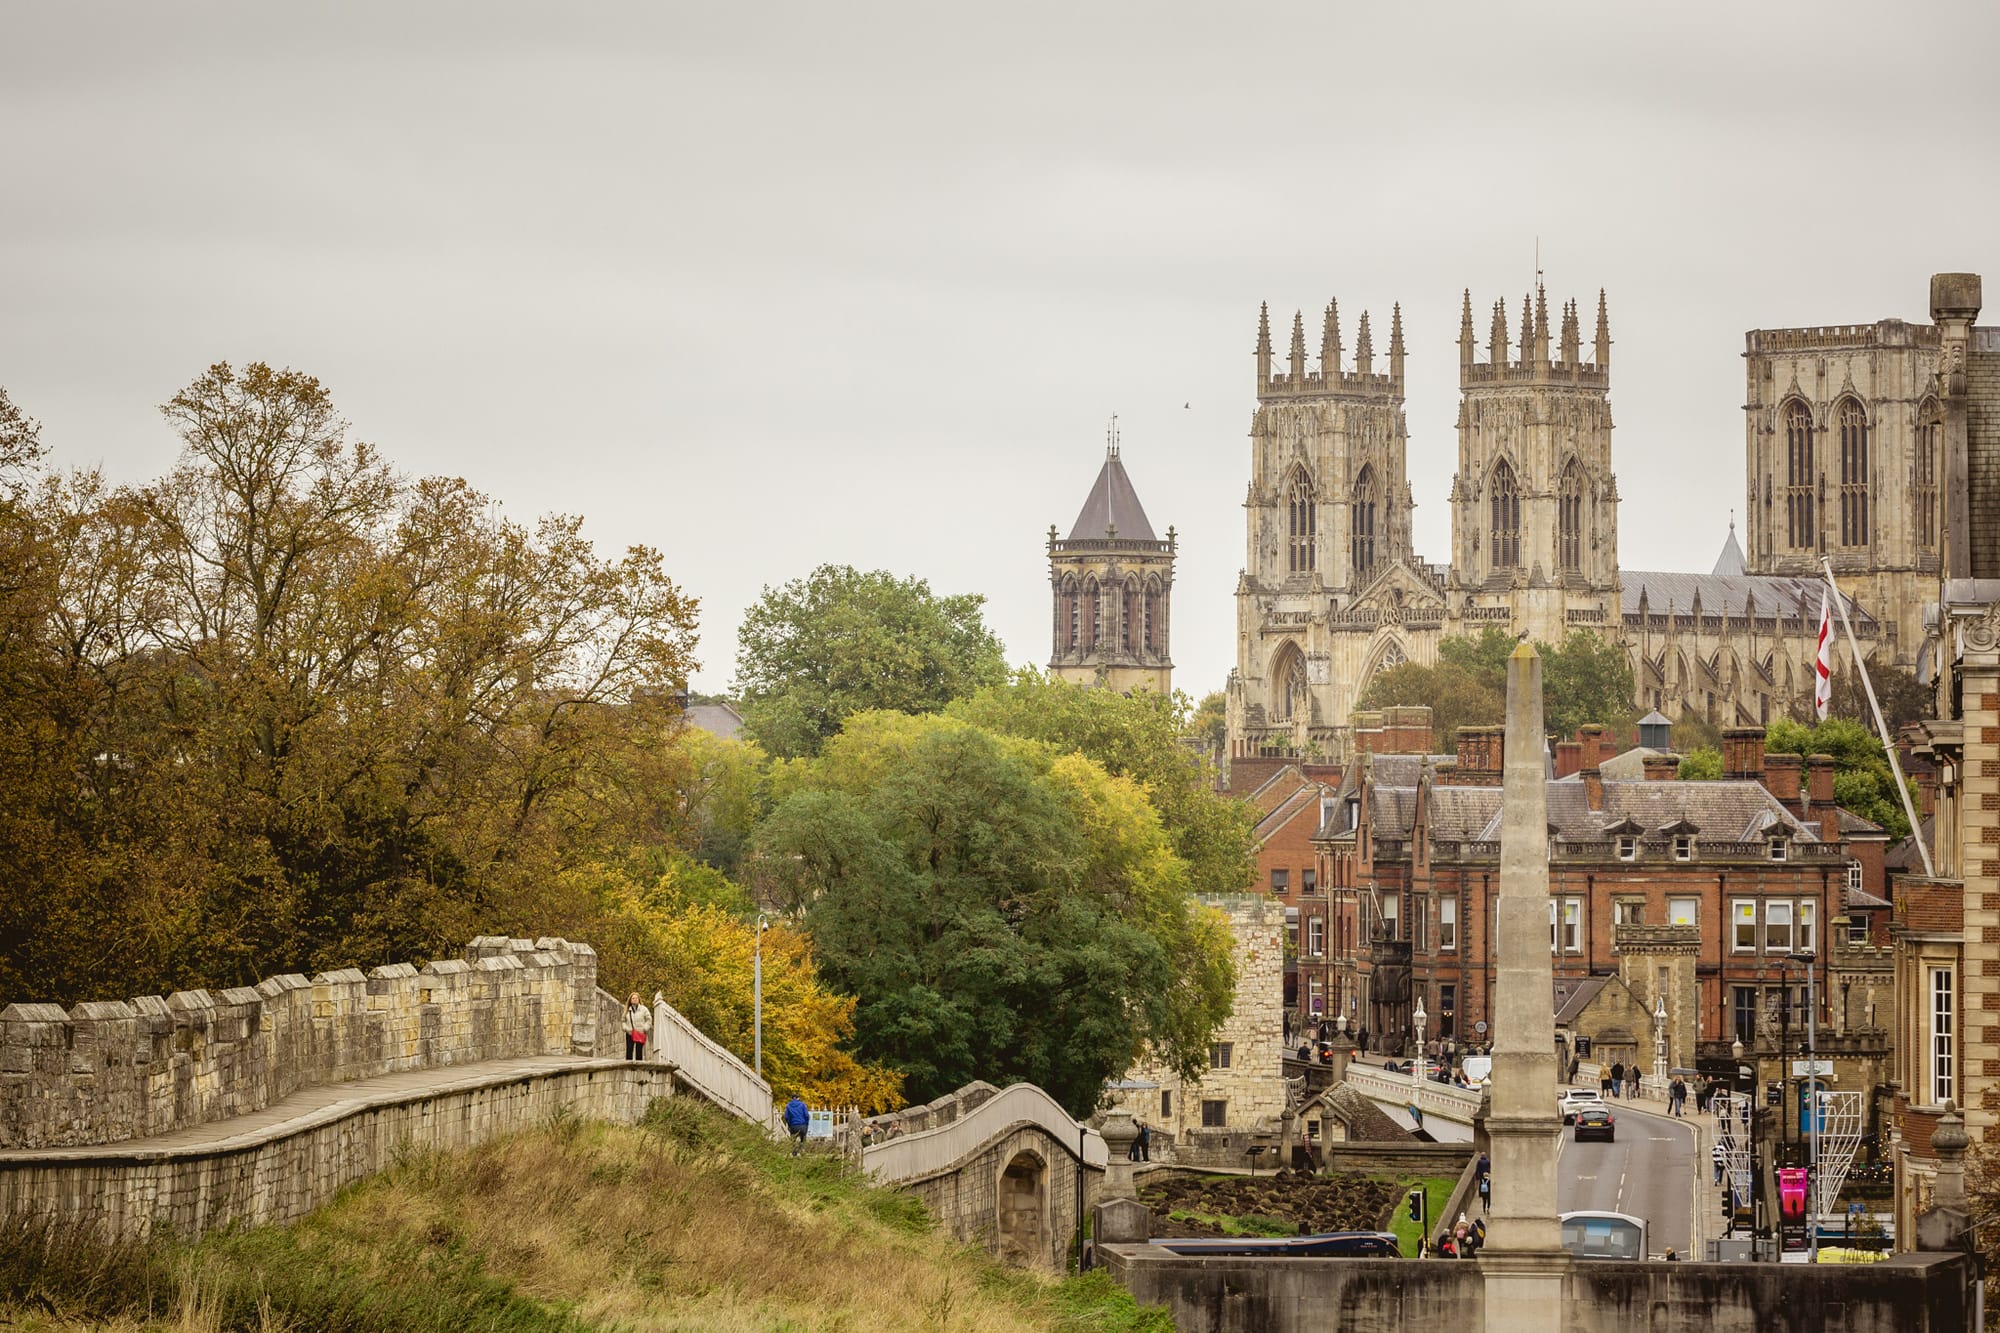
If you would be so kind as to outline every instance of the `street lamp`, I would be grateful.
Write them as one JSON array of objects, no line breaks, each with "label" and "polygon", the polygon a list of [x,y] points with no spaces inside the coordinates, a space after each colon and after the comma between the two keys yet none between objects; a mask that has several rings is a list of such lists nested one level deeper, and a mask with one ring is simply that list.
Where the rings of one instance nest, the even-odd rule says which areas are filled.
[{"label": "street lamp", "polygon": [[1667,1080],[1667,1058],[1664,1028],[1667,1017],[1663,996],[1656,996],[1656,1004],[1654,1014],[1656,1029],[1654,1073],[1663,1095]]},{"label": "street lamp", "polygon": [[755,1071],[760,1079],[762,1075],[762,988],[761,943],[762,935],[767,927],[767,919],[764,913],[760,912],[757,919],[757,928],[753,966],[753,1059]]},{"label": "street lamp", "polygon": [[1424,1076],[1425,1057],[1423,1035],[1427,1017],[1421,995],[1417,1000],[1413,1016],[1416,1038],[1416,1057],[1412,1068],[1416,1083],[1421,1087]]},{"label": "street lamp", "polygon": [[1819,1225],[1813,1204],[1819,1189],[1819,1155],[1821,1122],[1823,1118],[1823,1102],[1820,1090],[1816,1056],[1816,979],[1813,953],[1805,952],[1795,956],[1805,967],[1808,990],[1806,1085],[1808,1092],[1808,1103],[1813,1108],[1809,1139],[1808,1238],[1811,1261],[1817,1262]]}]

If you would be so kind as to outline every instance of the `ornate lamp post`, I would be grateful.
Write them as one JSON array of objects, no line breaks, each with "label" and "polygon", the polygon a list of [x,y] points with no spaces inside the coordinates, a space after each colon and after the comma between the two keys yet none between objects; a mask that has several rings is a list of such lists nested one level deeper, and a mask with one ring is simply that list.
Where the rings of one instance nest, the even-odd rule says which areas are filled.
[{"label": "ornate lamp post", "polygon": [[1667,1082],[1667,1071],[1668,1065],[1664,1027],[1667,1017],[1663,996],[1656,996],[1654,1016],[1656,1030],[1655,1045],[1654,1075],[1663,1092]]},{"label": "ornate lamp post", "polygon": [[1424,1028],[1428,1017],[1423,1006],[1421,994],[1417,1000],[1415,1009],[1412,1015],[1416,1039],[1416,1057],[1412,1069],[1415,1081],[1420,1088],[1425,1075]]}]

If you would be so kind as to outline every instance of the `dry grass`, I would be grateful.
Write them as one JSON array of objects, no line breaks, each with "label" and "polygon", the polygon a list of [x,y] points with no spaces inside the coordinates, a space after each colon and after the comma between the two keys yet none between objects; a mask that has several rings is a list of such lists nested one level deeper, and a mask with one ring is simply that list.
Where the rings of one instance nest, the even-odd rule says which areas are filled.
[{"label": "dry grass", "polygon": [[336,1328],[699,1330],[703,1333],[761,1330],[1052,1330],[1168,1328],[1102,1281],[1061,1283],[1010,1270],[935,1233],[909,1196],[861,1185],[830,1156],[792,1158],[745,1127],[678,1100],[635,1129],[567,1121],[458,1155],[412,1155],[296,1226],[216,1237],[191,1247],[163,1243],[103,1259],[45,1253],[37,1263],[0,1244],[0,1327],[284,1333]]}]

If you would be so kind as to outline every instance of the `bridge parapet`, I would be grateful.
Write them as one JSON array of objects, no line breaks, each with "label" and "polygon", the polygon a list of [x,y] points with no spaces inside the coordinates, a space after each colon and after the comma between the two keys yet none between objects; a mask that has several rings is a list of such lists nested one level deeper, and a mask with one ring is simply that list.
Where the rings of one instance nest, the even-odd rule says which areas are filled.
[{"label": "bridge parapet", "polygon": [[0,1149],[90,1146],[150,1136],[256,1111],[303,1087],[516,1056],[596,1053],[596,954],[586,943],[482,937],[467,947],[468,958],[325,972],[309,978],[294,973],[267,978],[256,987],[80,1003],[67,1012],[51,1004],[11,1004],[0,1010]]},{"label": "bridge parapet", "polygon": [[1348,1066],[1345,1081],[1378,1103],[1400,1107],[1416,1105],[1428,1119],[1432,1116],[1471,1126],[1482,1099],[1481,1092],[1438,1083],[1431,1079],[1418,1080],[1408,1075],[1355,1063]]}]

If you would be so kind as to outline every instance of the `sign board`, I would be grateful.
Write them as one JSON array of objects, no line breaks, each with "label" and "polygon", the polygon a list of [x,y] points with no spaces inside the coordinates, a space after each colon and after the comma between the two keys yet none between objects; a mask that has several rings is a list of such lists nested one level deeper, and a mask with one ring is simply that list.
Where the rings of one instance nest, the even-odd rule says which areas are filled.
[{"label": "sign board", "polygon": [[1791,1076],[1800,1078],[1815,1077],[1832,1079],[1834,1074],[1833,1063],[1830,1058],[1818,1058],[1814,1059],[1794,1059],[1791,1063]]},{"label": "sign board", "polygon": [[832,1111],[812,1110],[809,1114],[809,1121],[807,1133],[807,1139],[832,1139],[834,1120]]},{"label": "sign board", "polygon": [[1483,1020],[1475,1021],[1474,1028],[1475,1032],[1482,1035],[1488,1031],[1488,1024]]},{"label": "sign board", "polygon": [[1801,1253],[1809,1248],[1806,1234],[1809,1190],[1809,1169],[1801,1167],[1780,1168],[1777,1172],[1779,1200],[1779,1229],[1781,1248],[1785,1253]]}]

